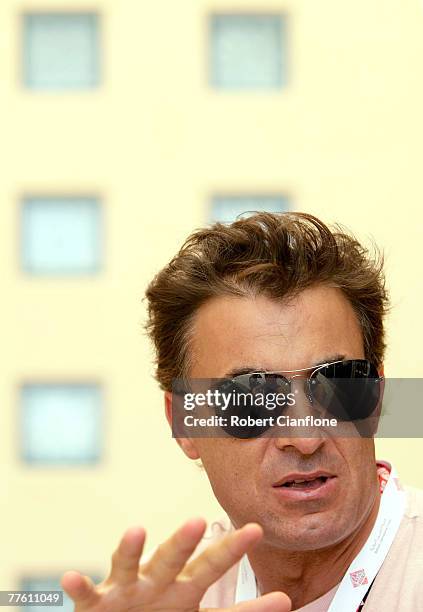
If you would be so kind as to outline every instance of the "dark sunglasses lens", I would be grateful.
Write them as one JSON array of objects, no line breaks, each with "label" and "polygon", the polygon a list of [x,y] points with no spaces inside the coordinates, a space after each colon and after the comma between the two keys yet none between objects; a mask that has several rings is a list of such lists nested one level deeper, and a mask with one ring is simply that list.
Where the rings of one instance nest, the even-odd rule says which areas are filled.
[{"label": "dark sunglasses lens", "polygon": [[327,365],[317,370],[310,380],[310,391],[313,401],[341,421],[353,421],[368,418],[374,411],[379,401],[381,391],[380,380],[376,367],[367,360],[350,360]]},{"label": "dark sunglasses lens", "polygon": [[260,419],[264,420],[271,416],[275,417],[281,414],[282,408],[274,402],[274,394],[284,392],[290,383],[278,375],[260,374],[247,374],[231,379],[224,380],[217,386],[220,392],[230,397],[229,403],[225,412],[228,424],[222,427],[226,433],[234,437],[244,439],[258,437],[271,427],[268,423],[261,425],[251,425],[251,422]]}]

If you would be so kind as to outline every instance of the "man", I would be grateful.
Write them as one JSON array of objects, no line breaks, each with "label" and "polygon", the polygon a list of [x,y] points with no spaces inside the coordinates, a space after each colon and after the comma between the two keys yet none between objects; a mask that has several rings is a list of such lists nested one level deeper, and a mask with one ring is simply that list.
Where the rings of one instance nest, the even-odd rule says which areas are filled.
[{"label": "man", "polygon": [[[287,612],[354,611],[364,608],[367,612],[423,610],[423,545],[422,492],[408,488],[405,494],[390,463],[376,462],[372,436],[332,435],[327,429],[314,427],[309,434],[289,436],[282,427],[250,438],[235,432],[215,437],[180,437],[177,441],[188,458],[202,461],[215,495],[228,516],[212,524],[206,536],[203,519],[191,519],[139,565],[145,534],[143,527],[127,530],[112,558],[112,569],[107,579],[98,585],[76,572],[66,572],[61,584],[76,603],[76,611],[196,611],[205,607],[248,612]],[[363,382],[369,371],[379,386],[377,413],[383,392],[384,318],[388,305],[381,259],[374,258],[352,237],[337,228],[331,230],[312,215],[260,213],[229,225],[219,224],[194,232],[171,262],[155,278],[147,289],[149,316],[147,328],[155,344],[157,359],[157,379],[164,392],[167,420],[172,424],[176,403],[171,384],[176,380],[222,379],[236,381],[246,372],[250,381],[278,374],[279,380],[300,382],[311,394],[299,393],[295,409],[301,414],[311,411],[316,392],[310,384],[317,383],[321,404],[334,413],[325,385],[337,385],[333,372],[340,371]],[[345,396],[345,407],[351,420],[343,425],[351,428],[364,405]]]}]

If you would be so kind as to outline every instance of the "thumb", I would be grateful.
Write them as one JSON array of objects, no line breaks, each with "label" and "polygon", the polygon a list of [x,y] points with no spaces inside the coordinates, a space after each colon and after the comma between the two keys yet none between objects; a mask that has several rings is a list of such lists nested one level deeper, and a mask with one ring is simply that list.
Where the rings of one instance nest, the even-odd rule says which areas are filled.
[{"label": "thumb", "polygon": [[273,592],[250,601],[239,603],[230,608],[225,608],[202,610],[199,612],[291,612],[292,608],[292,604],[290,598],[285,593],[279,592]]}]

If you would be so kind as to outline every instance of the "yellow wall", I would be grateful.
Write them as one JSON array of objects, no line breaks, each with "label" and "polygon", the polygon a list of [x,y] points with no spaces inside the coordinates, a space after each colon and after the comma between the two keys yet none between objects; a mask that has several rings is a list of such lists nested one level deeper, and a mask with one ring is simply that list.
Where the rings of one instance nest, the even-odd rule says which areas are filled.
[{"label": "yellow wall", "polygon": [[[421,164],[423,144],[423,7],[420,0],[291,1],[189,0],[182,1],[92,0],[88,3],[57,0],[0,1],[0,116],[1,160],[0,185],[0,265],[2,281],[0,331],[2,352],[0,452],[0,587],[17,588],[21,573],[57,573],[73,568],[102,575],[107,570],[111,554],[125,528],[135,523],[147,526],[149,545],[158,543],[187,517],[200,514],[210,519],[220,511],[202,472],[184,457],[171,437],[163,416],[163,399],[152,377],[151,350],[142,332],[144,312],[140,299],[150,278],[167,262],[190,231],[208,221],[209,198],[215,192],[288,192],[296,209],[314,213],[329,222],[340,221],[365,239],[371,236],[386,250],[388,279],[395,308],[388,322],[389,342],[386,369],[387,376],[421,376],[419,313],[423,290],[420,269],[423,187]],[[106,388],[105,457],[96,468],[31,468],[17,460],[17,393],[20,382],[28,380],[100,380]],[[18,268],[18,202],[23,193],[64,193],[101,194],[105,211],[106,235],[104,272],[86,280],[39,280],[26,278]],[[101,12],[104,78],[101,88],[91,93],[30,93],[20,85],[20,15],[24,9],[69,9],[88,8]],[[232,9],[285,12],[289,18],[290,76],[288,87],[276,93],[229,93],[212,91],[207,84],[207,17],[212,11]],[[385,440],[378,443],[379,455],[393,460],[408,483],[423,486],[419,460],[420,440]]]}]

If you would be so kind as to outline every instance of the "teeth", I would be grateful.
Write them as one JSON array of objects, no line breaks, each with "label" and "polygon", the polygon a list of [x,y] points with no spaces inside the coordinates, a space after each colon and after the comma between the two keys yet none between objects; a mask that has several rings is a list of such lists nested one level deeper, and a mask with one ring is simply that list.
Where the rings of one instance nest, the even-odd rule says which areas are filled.
[{"label": "teeth", "polygon": [[284,483],[283,486],[292,486],[295,484],[300,484],[312,482],[318,480],[319,480],[323,483],[329,478],[326,476],[317,476],[319,477],[304,479],[295,479]]}]

